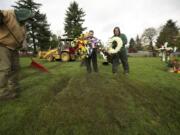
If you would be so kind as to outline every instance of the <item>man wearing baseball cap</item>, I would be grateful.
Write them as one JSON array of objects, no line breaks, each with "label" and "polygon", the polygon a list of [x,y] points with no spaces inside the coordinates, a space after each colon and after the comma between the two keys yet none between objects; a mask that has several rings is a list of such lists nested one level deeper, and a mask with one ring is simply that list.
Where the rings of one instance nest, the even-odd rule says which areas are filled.
[{"label": "man wearing baseball cap", "polygon": [[18,73],[20,65],[19,64],[19,59],[18,48],[22,48],[21,47],[25,37],[25,22],[29,19],[33,17],[33,15],[31,11],[27,9],[21,9],[17,10],[0,10],[0,100],[12,99],[17,97],[17,90],[19,89],[18,78]]}]

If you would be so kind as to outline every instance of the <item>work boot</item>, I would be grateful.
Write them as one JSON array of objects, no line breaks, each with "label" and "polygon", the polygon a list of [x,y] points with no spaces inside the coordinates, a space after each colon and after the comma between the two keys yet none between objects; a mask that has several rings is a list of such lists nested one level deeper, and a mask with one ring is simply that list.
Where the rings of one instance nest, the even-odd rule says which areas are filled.
[{"label": "work boot", "polygon": [[6,92],[0,96],[0,101],[5,100],[15,99],[17,96],[17,94],[16,93],[12,93],[8,91],[9,92]]}]

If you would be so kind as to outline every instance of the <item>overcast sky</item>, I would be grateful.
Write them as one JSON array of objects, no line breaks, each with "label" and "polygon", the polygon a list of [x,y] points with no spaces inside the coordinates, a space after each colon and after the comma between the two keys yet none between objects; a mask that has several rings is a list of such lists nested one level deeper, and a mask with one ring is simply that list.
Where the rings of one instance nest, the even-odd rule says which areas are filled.
[{"label": "overcast sky", "polygon": [[[121,32],[126,34],[128,38],[134,37],[135,38],[137,34],[141,35],[144,29],[149,27],[153,27],[157,28],[165,24],[168,19],[172,19],[177,22],[178,26],[180,26],[180,0],[76,0],[81,8],[84,10],[86,14],[85,19],[84,26],[89,28],[88,30],[92,29],[95,33],[95,36],[105,41],[113,34],[112,31],[115,26],[120,26]],[[41,12],[47,14],[48,23],[51,25],[51,29],[54,33],[59,34],[63,34],[65,13],[66,10],[72,0],[33,0],[36,2],[43,4],[41,8]],[[8,9],[13,5],[16,0],[0,0],[0,9]]]}]

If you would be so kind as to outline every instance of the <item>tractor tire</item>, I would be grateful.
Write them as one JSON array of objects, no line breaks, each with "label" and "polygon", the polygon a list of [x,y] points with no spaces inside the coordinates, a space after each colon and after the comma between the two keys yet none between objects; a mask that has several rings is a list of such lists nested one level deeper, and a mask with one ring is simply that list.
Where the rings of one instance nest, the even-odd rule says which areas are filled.
[{"label": "tractor tire", "polygon": [[70,61],[70,56],[68,52],[62,52],[61,55],[61,61],[65,62]]},{"label": "tractor tire", "polygon": [[76,58],[75,54],[71,54],[70,56],[72,61],[75,61],[76,59]]},{"label": "tractor tire", "polygon": [[54,61],[54,59],[52,55],[51,55],[47,57],[47,60],[50,62]]}]

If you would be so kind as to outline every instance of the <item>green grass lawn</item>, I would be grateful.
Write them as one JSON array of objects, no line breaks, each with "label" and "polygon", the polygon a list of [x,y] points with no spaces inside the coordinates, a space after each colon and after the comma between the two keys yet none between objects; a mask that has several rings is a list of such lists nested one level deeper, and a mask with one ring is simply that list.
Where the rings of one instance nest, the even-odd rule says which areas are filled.
[{"label": "green grass lawn", "polygon": [[50,71],[50,73],[42,73],[39,71],[29,67],[31,61],[30,58],[22,58],[21,61],[22,68],[20,76],[21,82],[20,97],[12,101],[0,102],[0,135],[180,135],[180,74],[170,73],[166,72],[166,65],[157,58],[130,58],[129,60],[131,71],[130,76],[124,76],[122,73],[122,66],[120,69],[119,75],[113,75],[111,72],[111,65],[107,66],[103,66],[99,61],[99,67],[100,71],[98,74],[94,73],[90,74],[86,73],[85,67],[80,67],[80,62],[70,62],[66,63],[56,62],[49,63],[44,60],[36,60],[46,66]]}]

